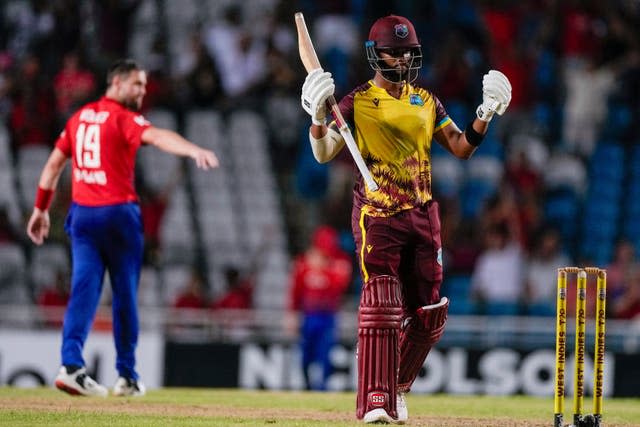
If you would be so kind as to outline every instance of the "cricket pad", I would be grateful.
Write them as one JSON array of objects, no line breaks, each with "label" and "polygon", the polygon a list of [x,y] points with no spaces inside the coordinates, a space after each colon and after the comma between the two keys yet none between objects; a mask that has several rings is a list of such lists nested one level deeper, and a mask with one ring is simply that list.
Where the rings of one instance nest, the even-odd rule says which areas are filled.
[{"label": "cricket pad", "polygon": [[400,357],[398,383],[398,392],[408,392],[415,379],[419,373],[433,345],[437,343],[443,335],[448,313],[449,300],[444,296],[439,303],[421,307],[416,310],[415,316],[411,317],[401,332],[400,339]]},{"label": "cricket pad", "polygon": [[384,275],[373,278],[366,283],[362,292],[358,317],[358,337],[357,354],[358,376],[357,405],[357,418],[362,419],[367,412],[379,408],[384,408],[390,417],[397,418],[396,401],[398,366],[400,354],[399,349],[399,336],[403,314],[401,288],[400,283],[396,277]]}]

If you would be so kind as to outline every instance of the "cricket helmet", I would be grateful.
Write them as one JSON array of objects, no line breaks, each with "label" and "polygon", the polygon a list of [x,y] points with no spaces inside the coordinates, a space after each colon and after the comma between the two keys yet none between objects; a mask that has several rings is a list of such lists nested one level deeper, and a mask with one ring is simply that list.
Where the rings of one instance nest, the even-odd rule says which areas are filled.
[{"label": "cricket helmet", "polygon": [[[388,15],[377,20],[371,27],[368,39],[365,44],[368,62],[374,71],[379,71],[386,80],[397,84],[403,81],[411,82],[415,80],[422,65],[422,56],[421,47],[413,24],[405,17],[394,15]],[[406,69],[402,69],[401,65],[393,66],[389,65],[379,56],[380,52],[388,53],[394,58],[406,60]]]}]

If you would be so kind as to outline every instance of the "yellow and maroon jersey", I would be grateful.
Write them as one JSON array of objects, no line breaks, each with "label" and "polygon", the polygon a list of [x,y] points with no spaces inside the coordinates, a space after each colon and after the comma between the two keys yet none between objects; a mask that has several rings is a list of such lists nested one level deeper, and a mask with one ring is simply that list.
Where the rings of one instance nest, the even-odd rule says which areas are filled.
[{"label": "yellow and maroon jersey", "polygon": [[359,175],[356,185],[354,202],[356,206],[365,210],[367,214],[375,216],[388,216],[400,211],[423,205],[432,199],[431,184],[431,142],[435,132],[452,122],[438,98],[427,90],[409,85],[405,89],[399,100],[388,94],[386,90],[376,86],[372,80],[355,89],[340,101],[339,106],[344,118],[351,128],[357,145],[374,179],[379,186],[379,191],[369,192]]}]

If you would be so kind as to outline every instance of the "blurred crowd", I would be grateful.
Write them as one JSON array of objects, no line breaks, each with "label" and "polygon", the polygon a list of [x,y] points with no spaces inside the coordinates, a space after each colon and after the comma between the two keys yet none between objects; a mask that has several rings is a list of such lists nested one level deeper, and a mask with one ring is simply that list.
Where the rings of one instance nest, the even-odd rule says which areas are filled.
[{"label": "blurred crowd", "polygon": [[[589,167],[602,140],[629,153],[640,141],[634,125],[640,118],[640,2],[632,0],[596,1],[527,0],[516,2],[501,0],[350,1],[272,0],[233,1],[123,0],[91,1],[68,0],[6,0],[0,7],[0,118],[8,132],[13,165],[23,147],[38,145],[51,147],[66,118],[81,104],[102,94],[105,84],[101,79],[107,66],[115,58],[132,55],[150,71],[144,110],[163,109],[173,112],[180,127],[187,111],[206,108],[229,112],[239,107],[254,109],[264,117],[269,135],[269,150],[280,191],[292,260],[307,249],[312,231],[324,224],[338,231],[343,251],[354,253],[349,236],[353,168],[347,156],[324,166],[313,160],[307,141],[307,120],[299,106],[299,92],[305,73],[299,61],[293,15],[297,10],[305,13],[323,67],[333,73],[339,97],[371,76],[363,46],[371,22],[391,12],[409,17],[416,26],[425,58],[418,83],[436,93],[458,126],[464,129],[481,98],[481,75],[492,67],[508,75],[514,90],[509,112],[500,119],[477,154],[483,159],[479,176],[493,174],[492,186],[479,188],[471,171],[464,171],[464,180],[437,167],[451,162],[438,147],[433,147],[434,195],[441,202],[446,276],[443,292],[452,298],[452,311],[464,314],[507,314],[554,315],[557,267],[598,263],[608,269],[610,291],[609,312],[617,318],[640,317],[640,241],[617,228],[606,237],[616,244],[604,257],[594,258],[581,250],[580,232],[568,234],[568,224],[577,223],[589,184]],[[158,229],[173,188],[157,189],[138,183],[145,220],[148,265],[157,262]],[[202,272],[196,269],[185,293],[175,305],[200,307],[224,304],[251,306],[250,290],[225,302],[202,295]],[[549,215],[546,208],[551,192],[569,186],[577,203],[574,217],[565,223]],[[9,206],[0,206],[0,242],[16,242],[27,252],[22,223],[8,219]],[[69,193],[58,191],[51,218],[61,222],[69,202]],[[53,223],[51,241],[66,244],[61,225]],[[359,285],[355,268],[348,293],[357,298]],[[63,297],[42,296],[41,301],[63,301]],[[11,274],[3,264],[0,281]],[[234,281],[231,266],[227,280]]]}]

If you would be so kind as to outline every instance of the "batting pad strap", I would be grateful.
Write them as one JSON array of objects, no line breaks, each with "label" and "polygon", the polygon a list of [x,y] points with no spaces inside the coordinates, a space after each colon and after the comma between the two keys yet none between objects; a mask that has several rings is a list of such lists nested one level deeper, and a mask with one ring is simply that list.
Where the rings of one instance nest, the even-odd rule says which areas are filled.
[{"label": "batting pad strap", "polygon": [[340,151],[344,147],[345,142],[340,133],[335,130],[331,127],[328,127],[328,132],[322,137],[317,139],[309,132],[309,138],[314,158],[320,163],[325,163],[333,159]]},{"label": "batting pad strap", "polygon": [[359,315],[359,327],[364,328],[393,329],[398,328],[398,322],[402,322],[403,312],[402,307],[361,307]]}]

